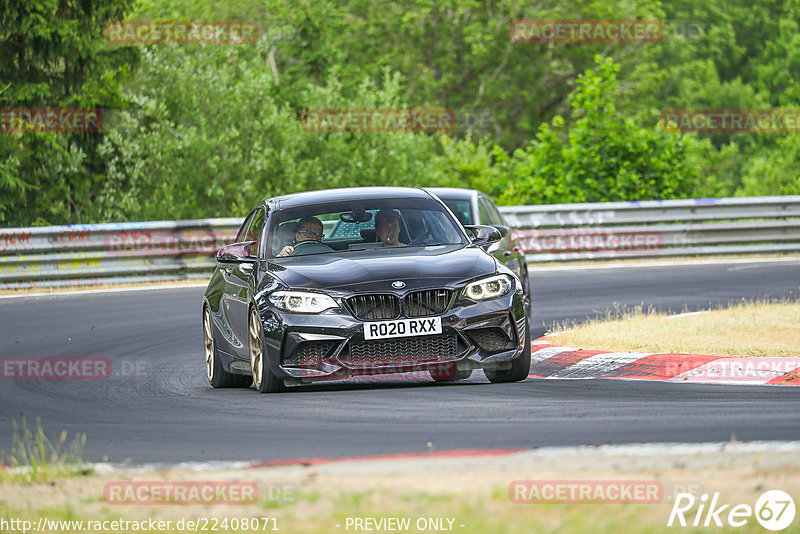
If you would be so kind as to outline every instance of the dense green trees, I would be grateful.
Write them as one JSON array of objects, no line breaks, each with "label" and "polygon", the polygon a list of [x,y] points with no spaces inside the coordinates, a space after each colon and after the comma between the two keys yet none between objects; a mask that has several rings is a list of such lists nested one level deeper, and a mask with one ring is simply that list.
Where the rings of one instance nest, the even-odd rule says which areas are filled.
[{"label": "dense green trees", "polygon": [[633,199],[678,198],[690,196],[695,192],[699,173],[697,156],[700,149],[693,137],[684,137],[658,129],[638,127],[633,121],[618,115],[613,100],[619,67],[608,58],[597,57],[597,68],[579,76],[577,88],[570,96],[572,108],[570,129],[566,135],[559,134],[565,123],[559,115],[554,118],[551,126],[546,123],[541,125],[534,141],[524,151],[519,149],[511,159],[500,158],[500,165],[510,182],[502,199],[508,202],[517,201],[524,204],[570,202],[591,202]]},{"label": "dense green trees", "polygon": [[[663,109],[746,109],[797,108],[800,104],[800,38],[797,19],[800,0],[731,0],[723,6],[692,0],[659,1],[585,0],[532,4],[526,0],[412,0],[397,4],[380,0],[318,1],[250,0],[139,0],[82,2],[78,0],[0,0],[0,108],[101,108],[105,113],[101,132],[0,131],[0,226],[236,215],[264,196],[325,187],[386,184],[467,186],[482,189],[508,204],[741,195],[800,194],[798,134],[680,134],[659,130],[658,117]],[[261,30],[258,42],[245,45],[110,45],[102,40],[104,22],[119,19],[254,20]],[[304,130],[301,118],[306,108],[400,108],[405,107],[453,108],[460,122],[451,132],[319,132]],[[613,19],[665,20],[665,38],[657,43],[522,43],[509,40],[509,22],[519,19]],[[476,116],[492,119],[469,123]]]},{"label": "dense green trees", "polygon": [[[245,212],[259,198],[297,191],[359,185],[425,184],[424,163],[435,157],[435,140],[428,136],[402,132],[358,134],[354,133],[322,133],[304,130],[298,112],[281,99],[273,71],[265,67],[269,50],[262,42],[247,49],[208,47],[193,52],[178,47],[144,51],[140,82],[131,89],[136,104],[133,109],[121,111],[99,148],[109,167],[97,208],[102,219],[161,218],[193,218]],[[309,85],[297,96],[313,108],[405,108],[397,75],[387,74],[376,83],[366,79],[344,97],[342,81],[334,70],[323,85]]]},{"label": "dense green trees", "polygon": [[[105,0],[92,2],[48,0],[21,1],[1,0],[0,5],[0,109],[75,108],[94,109],[99,107],[119,105],[123,100],[120,91],[120,83],[128,72],[136,66],[134,51],[124,48],[109,50],[102,37],[102,26],[105,20],[123,18],[132,0]],[[100,137],[91,132],[66,132],[9,131],[5,126],[0,133],[0,225],[79,221],[94,216],[93,208],[99,184],[104,180],[105,164],[96,152]],[[9,114],[4,114],[4,125],[10,124]]]}]

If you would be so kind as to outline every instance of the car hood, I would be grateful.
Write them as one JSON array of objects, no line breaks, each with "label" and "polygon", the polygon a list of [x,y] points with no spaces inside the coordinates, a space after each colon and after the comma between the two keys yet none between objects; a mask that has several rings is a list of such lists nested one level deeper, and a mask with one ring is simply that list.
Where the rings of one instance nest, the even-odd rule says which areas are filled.
[{"label": "car hood", "polygon": [[494,258],[477,247],[465,247],[461,245],[368,250],[312,255],[299,257],[270,260],[268,270],[284,284],[292,288],[325,289],[331,290],[364,291],[393,290],[392,283],[399,280],[405,284],[403,290],[436,286],[442,287],[496,272],[497,264]]}]

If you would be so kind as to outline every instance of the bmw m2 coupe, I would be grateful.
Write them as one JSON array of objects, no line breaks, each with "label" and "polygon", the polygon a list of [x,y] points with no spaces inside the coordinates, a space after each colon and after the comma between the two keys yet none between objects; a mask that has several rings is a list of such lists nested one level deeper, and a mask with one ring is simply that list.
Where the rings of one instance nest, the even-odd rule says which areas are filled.
[{"label": "bmw m2 coupe", "polygon": [[261,201],[249,212],[234,242],[217,251],[217,266],[204,295],[202,310],[207,378],[213,387],[253,387],[261,392],[280,392],[291,386],[354,376],[427,371],[436,382],[464,379],[480,368],[492,383],[525,380],[530,370],[529,297],[518,276],[484,249],[502,238],[493,226],[473,225],[462,226],[442,201],[424,189],[376,187],[305,192]]}]

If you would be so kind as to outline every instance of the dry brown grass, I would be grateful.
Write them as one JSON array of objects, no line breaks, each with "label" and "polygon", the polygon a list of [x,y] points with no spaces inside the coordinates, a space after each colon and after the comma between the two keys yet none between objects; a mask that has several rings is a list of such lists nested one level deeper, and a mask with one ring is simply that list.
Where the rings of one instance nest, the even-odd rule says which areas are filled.
[{"label": "dry brown grass", "polygon": [[598,350],[665,353],[705,354],[736,357],[800,357],[800,302],[784,300],[777,302],[745,302],[723,309],[716,309],[705,313],[672,317],[639,307],[628,310],[618,308],[605,318],[580,324],[564,324],[555,329],[552,341],[558,345]]},{"label": "dry brown grass", "polygon": [[[456,521],[452,532],[489,534],[542,532],[571,533],[683,532],[687,529],[666,527],[676,491],[690,491],[696,495],[720,492],[720,502],[753,504],[764,491],[777,488],[795,496],[800,490],[798,452],[769,450],[737,452],[733,443],[727,447],[695,453],[656,451],[636,456],[624,451],[566,450],[557,454],[528,451],[511,456],[370,461],[223,471],[196,471],[120,472],[62,479],[49,483],[0,482],[0,517],[30,520],[35,526],[39,518],[66,520],[171,520],[174,524],[183,517],[250,518],[275,517],[280,531],[302,534],[365,532],[345,527],[347,517],[378,517],[452,518]],[[192,481],[251,481],[259,487],[259,501],[249,505],[120,505],[104,501],[104,484],[111,482]],[[516,480],[561,481],[613,481],[628,480],[657,481],[664,487],[664,499],[658,504],[621,504],[511,503],[508,486]],[[743,529],[713,527],[700,532],[764,532],[752,517]],[[226,532],[273,532],[259,528],[222,530]],[[285,489],[278,498],[269,498],[270,488]],[[800,531],[796,521],[785,533]],[[434,532],[411,528],[407,532]]]}]

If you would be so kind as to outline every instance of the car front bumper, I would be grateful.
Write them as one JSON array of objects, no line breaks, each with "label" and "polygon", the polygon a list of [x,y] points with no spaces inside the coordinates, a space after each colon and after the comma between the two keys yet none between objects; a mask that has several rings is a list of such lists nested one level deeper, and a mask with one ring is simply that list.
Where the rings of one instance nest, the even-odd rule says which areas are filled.
[{"label": "car front bumper", "polygon": [[484,369],[505,369],[511,367],[511,361],[521,354],[527,339],[525,302],[522,289],[516,288],[505,296],[482,302],[460,301],[441,316],[442,334],[373,340],[364,340],[364,328],[369,322],[358,319],[343,309],[319,314],[299,314],[282,312],[267,304],[260,306],[265,336],[265,351],[271,371],[289,383],[300,383],[347,378],[352,376],[392,374],[419,371],[443,371],[454,366],[459,370]]}]

